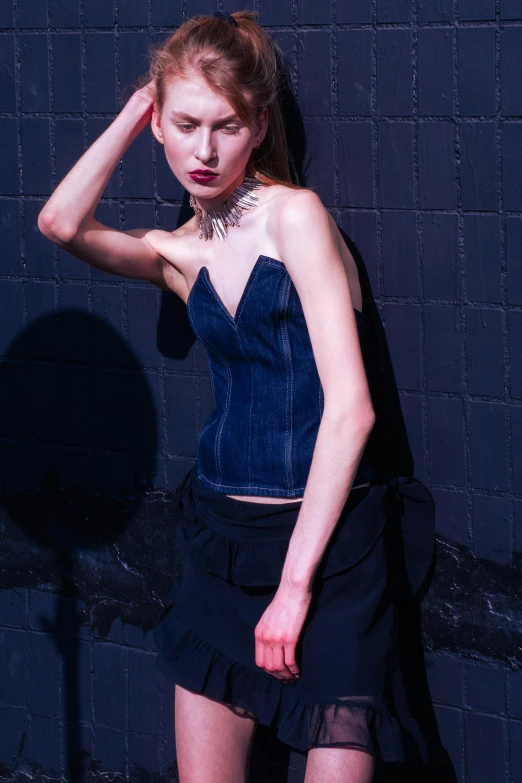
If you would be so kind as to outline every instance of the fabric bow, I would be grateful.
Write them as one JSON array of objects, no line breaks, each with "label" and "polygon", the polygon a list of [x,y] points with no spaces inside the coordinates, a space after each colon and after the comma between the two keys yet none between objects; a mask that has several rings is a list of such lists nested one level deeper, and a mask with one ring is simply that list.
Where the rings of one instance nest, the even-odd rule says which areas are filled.
[{"label": "fabric bow", "polygon": [[388,487],[387,498],[388,508],[397,537],[398,555],[403,561],[409,589],[413,598],[417,595],[424,583],[433,558],[435,543],[435,506],[432,494],[419,480],[408,476],[393,476],[385,480],[384,484]]}]

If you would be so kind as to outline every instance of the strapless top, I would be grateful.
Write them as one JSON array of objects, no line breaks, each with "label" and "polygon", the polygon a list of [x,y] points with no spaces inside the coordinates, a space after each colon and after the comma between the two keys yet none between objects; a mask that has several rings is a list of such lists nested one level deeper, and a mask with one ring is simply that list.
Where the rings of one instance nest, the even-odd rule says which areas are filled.
[{"label": "strapless top", "polygon": [[[196,472],[200,481],[210,489],[227,494],[285,497],[289,498],[303,496],[324,406],[324,397],[305,318],[297,291],[283,262],[260,254],[251,271],[234,316],[227,310],[210,281],[206,267],[200,269],[187,301],[187,312],[194,333],[207,350],[211,379],[216,405],[199,433],[196,448]],[[353,486],[373,480],[374,474],[366,449],[361,458]],[[361,347],[364,353],[365,316],[355,308],[356,319]],[[345,383],[351,383],[348,369]]]}]

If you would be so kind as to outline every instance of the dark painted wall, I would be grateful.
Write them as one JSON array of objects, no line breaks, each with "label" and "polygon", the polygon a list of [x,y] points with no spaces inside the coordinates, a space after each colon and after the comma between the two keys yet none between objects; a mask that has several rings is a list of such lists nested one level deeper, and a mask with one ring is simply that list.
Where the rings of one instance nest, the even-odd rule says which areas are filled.
[{"label": "dark painted wall", "polygon": [[[176,486],[193,461],[196,435],[213,405],[205,353],[193,340],[182,304],[148,285],[93,271],[40,236],[35,217],[55,185],[122,107],[122,91],[146,69],[147,44],[165,37],[185,16],[216,9],[203,2],[68,0],[5,0],[0,6],[0,314],[0,446],[2,493],[0,520],[0,776],[9,780],[40,773],[54,779],[67,774],[174,777],[172,688],[155,673],[152,627],[182,564],[173,544],[172,513]],[[522,782],[522,629],[519,580],[522,543],[522,218],[522,3],[518,0],[260,0],[261,20],[284,48],[307,135],[308,178],[361,254],[386,334],[417,476],[429,485],[437,504],[438,569],[422,605],[422,636],[438,727],[459,783]],[[173,229],[193,213],[148,130],[136,140],[106,188],[98,214],[103,223],[120,228],[151,226]],[[292,767],[289,780],[302,780],[303,756],[276,757],[271,774],[261,771],[275,744],[260,734],[256,777],[275,781],[275,766]]]}]

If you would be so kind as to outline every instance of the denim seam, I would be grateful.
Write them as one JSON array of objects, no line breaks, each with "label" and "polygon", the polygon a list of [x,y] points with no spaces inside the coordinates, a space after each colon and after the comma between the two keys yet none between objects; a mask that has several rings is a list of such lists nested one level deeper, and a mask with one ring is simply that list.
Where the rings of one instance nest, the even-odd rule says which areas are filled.
[{"label": "denim seam", "polygon": [[[260,255],[257,261],[257,269],[247,285],[248,290],[242,298],[240,305],[236,314],[236,320],[238,321],[247,300],[249,291],[251,287],[257,278],[262,264],[266,264],[275,268],[280,268],[284,265],[280,262],[266,258]],[[252,406],[254,393],[253,372],[250,366],[250,395],[249,418],[247,453],[247,466],[248,486],[250,486],[251,476],[251,454],[252,432]],[[238,340],[243,354],[245,354],[238,332]]]},{"label": "denim seam", "polygon": [[294,493],[303,493],[306,487],[296,488],[292,490],[283,490],[279,487],[271,486],[237,485],[228,485],[221,483],[217,483],[210,480],[202,473],[198,473],[198,477],[211,486],[229,492],[240,492],[244,490],[255,490],[263,492],[274,492],[279,493],[276,497],[282,496],[291,497],[290,492]]},{"label": "denim seam", "polygon": [[227,372],[228,382],[225,409],[222,415],[215,441],[214,448],[215,457],[218,469],[218,478],[221,483],[222,473],[220,454],[220,449],[221,437],[225,422],[228,412],[231,398],[232,376],[228,362],[222,357],[220,357],[224,364]]},{"label": "denim seam", "polygon": [[[252,407],[252,385],[253,387],[251,365],[249,364],[251,383],[250,407],[249,418],[249,427],[248,436],[247,455],[248,453],[247,462],[247,470],[248,480],[250,483],[250,439],[251,441],[250,432],[250,427]],[[239,347],[246,361],[247,360],[247,356],[245,352],[239,331],[237,333],[237,339]]]},{"label": "denim seam", "polygon": [[247,473],[249,485],[251,480],[251,453],[252,431],[252,411],[254,391],[254,387],[253,380],[254,375],[251,364],[250,367],[250,396],[249,419],[248,435],[247,458]]},{"label": "denim seam", "polygon": [[293,412],[292,408],[293,398],[293,371],[287,321],[288,313],[288,307],[291,285],[291,280],[288,275],[286,289],[283,285],[281,300],[286,297],[286,301],[281,303],[284,307],[281,326],[281,330],[283,349],[286,359],[286,420],[287,424],[285,436],[285,463],[287,479],[287,483],[289,490],[293,490],[292,452],[293,442]]}]

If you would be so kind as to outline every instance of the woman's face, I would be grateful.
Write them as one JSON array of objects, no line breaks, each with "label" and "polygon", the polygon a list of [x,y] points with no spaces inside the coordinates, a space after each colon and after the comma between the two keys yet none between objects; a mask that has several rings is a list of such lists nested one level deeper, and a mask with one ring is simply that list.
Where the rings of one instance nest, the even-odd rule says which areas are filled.
[{"label": "woman's face", "polygon": [[[154,111],[151,123],[152,130],[157,140],[164,145],[166,158],[173,173],[183,186],[197,198],[208,199],[215,198],[232,185],[236,187],[242,179],[252,150],[266,133],[268,111],[265,107],[260,117],[256,128],[250,128],[241,121],[227,99],[215,92],[199,74],[193,72],[186,78],[172,79],[167,85],[164,107],[160,116]],[[190,173],[199,170],[210,170],[216,175],[205,182],[192,180]]]}]

